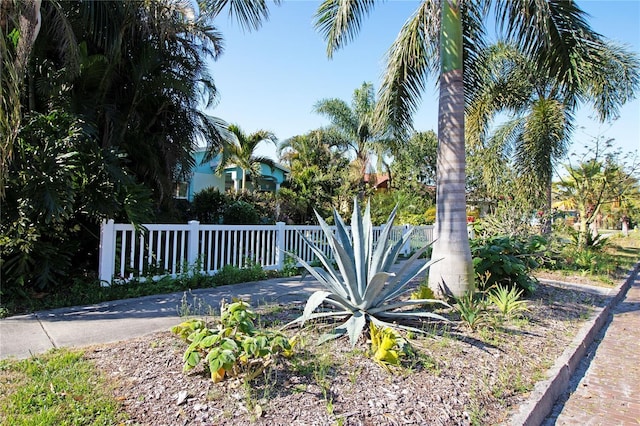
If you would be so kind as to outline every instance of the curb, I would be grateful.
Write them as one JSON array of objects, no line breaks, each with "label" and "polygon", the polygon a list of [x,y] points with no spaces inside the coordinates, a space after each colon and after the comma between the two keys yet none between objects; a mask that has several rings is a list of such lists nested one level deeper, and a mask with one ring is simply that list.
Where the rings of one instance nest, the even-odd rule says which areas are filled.
[{"label": "curb", "polygon": [[506,423],[514,426],[518,425],[533,426],[541,425],[551,412],[557,399],[568,389],[570,380],[575,371],[599,332],[607,322],[612,308],[620,302],[633,282],[640,269],[640,263],[637,263],[630,271],[625,281],[611,290],[613,295],[605,307],[598,309],[594,315],[580,330],[572,342],[556,361],[553,367],[549,370],[550,378],[536,384],[527,401],[522,404],[519,411]]}]

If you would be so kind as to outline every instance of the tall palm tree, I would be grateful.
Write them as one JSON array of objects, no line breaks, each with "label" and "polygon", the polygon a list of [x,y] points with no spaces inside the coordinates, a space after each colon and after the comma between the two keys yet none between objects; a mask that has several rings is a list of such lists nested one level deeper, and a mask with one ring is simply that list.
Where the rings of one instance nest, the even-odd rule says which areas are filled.
[{"label": "tall palm tree", "polygon": [[[439,75],[439,95],[437,195],[436,240],[432,257],[444,259],[431,266],[429,277],[430,285],[434,290],[460,296],[473,287],[474,276],[466,228],[464,111],[466,98],[464,80],[475,73],[474,63],[483,47],[486,34],[483,20],[492,10],[499,28],[533,60],[539,70],[545,70],[547,76],[563,83],[558,90],[570,90],[579,82],[581,70],[576,67],[575,58],[586,54],[588,45],[599,37],[586,23],[583,12],[574,2],[543,0],[533,2],[526,0],[473,1],[453,0],[423,0],[413,15],[404,25],[388,53],[386,70],[377,107],[394,127],[408,132],[411,128],[411,115],[417,108],[429,75]],[[362,20],[375,6],[375,1],[325,0],[320,6],[315,16],[316,28],[325,36],[329,56],[356,36]],[[598,66],[599,58],[591,57],[592,66]]]},{"label": "tall palm tree", "polygon": [[370,160],[372,153],[376,153],[381,162],[386,146],[389,142],[389,132],[375,121],[375,112],[376,102],[373,84],[365,82],[361,87],[354,90],[351,106],[341,99],[334,98],[319,100],[314,107],[314,111],[330,119],[332,130],[342,134],[342,143],[340,147],[347,151],[351,151],[355,156],[355,161],[359,174],[359,179],[362,180],[367,169],[371,165]]},{"label": "tall palm tree", "polygon": [[[242,184],[241,189],[246,191],[246,178],[248,174],[255,183],[261,175],[261,165],[264,164],[274,169],[276,163],[269,157],[256,155],[256,151],[259,144],[263,142],[269,142],[277,145],[277,138],[271,131],[263,130],[259,130],[250,134],[246,134],[237,124],[232,124],[228,126],[228,130],[233,139],[222,148],[221,153],[221,159],[216,169],[216,173],[222,175],[225,169],[231,165],[235,165],[241,169],[242,177]],[[208,157],[208,159],[212,158],[211,151]]]},{"label": "tall palm tree", "polygon": [[[579,83],[570,93],[560,93],[557,86],[561,83],[548,78],[536,69],[535,65],[512,44],[499,43],[489,47],[480,56],[477,76],[481,79],[470,84],[470,103],[467,119],[473,130],[469,137],[473,144],[488,145],[489,149],[504,153],[513,151],[513,163],[520,179],[525,180],[529,198],[544,200],[539,205],[547,211],[551,210],[551,186],[555,163],[566,154],[573,125],[573,111],[581,99],[593,105],[602,120],[616,115],[620,105],[633,95],[640,79],[638,72],[640,66],[636,55],[628,53],[609,41],[606,45],[592,44],[593,54],[601,55],[606,67],[595,69],[589,67],[590,63],[578,64],[585,71]],[[511,118],[497,128],[487,141],[480,140],[485,135],[494,115],[505,111],[512,114]],[[550,221],[546,222],[545,231],[550,232]]]}]

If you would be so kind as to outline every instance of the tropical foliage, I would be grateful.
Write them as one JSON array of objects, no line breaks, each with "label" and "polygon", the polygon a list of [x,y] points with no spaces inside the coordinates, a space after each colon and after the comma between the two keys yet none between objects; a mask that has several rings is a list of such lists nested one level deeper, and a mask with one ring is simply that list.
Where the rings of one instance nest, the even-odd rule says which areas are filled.
[{"label": "tropical foliage", "polygon": [[[376,108],[383,121],[407,134],[412,130],[412,114],[417,110],[429,76],[438,76],[440,95],[438,134],[439,138],[436,235],[440,236],[434,247],[434,256],[445,258],[430,271],[430,284],[435,290],[452,293],[458,296],[465,294],[473,284],[473,271],[466,228],[465,193],[465,106],[470,100],[465,84],[476,79],[478,59],[485,45],[487,15],[492,12],[499,30],[516,45],[545,77],[559,84],[555,87],[561,97],[580,91],[583,69],[588,73],[607,68],[610,64],[602,50],[606,42],[588,26],[584,13],[575,2],[478,1],[474,2],[451,0],[435,2],[425,0],[419,3],[415,12],[405,23],[387,55],[387,68],[384,75]],[[324,0],[315,14],[315,26],[327,41],[328,57],[355,38],[363,20],[375,6],[376,2],[354,2],[347,0]],[[602,72],[600,82],[604,82],[607,74]]]},{"label": "tropical foliage", "polygon": [[[261,168],[262,164],[266,165],[271,168],[275,168],[275,163],[271,158],[264,156],[260,156],[256,153],[258,145],[263,142],[277,143],[277,138],[272,132],[265,130],[260,130],[247,135],[237,124],[232,124],[227,127],[232,138],[223,146],[221,152],[222,154],[221,159],[216,169],[216,173],[222,175],[226,168],[233,165],[240,168],[241,178],[241,191],[247,190],[246,181],[249,176],[256,187],[258,179],[262,176]],[[205,157],[205,161],[208,161],[214,157],[218,150],[214,149],[209,151],[209,154]]]},{"label": "tropical foliage", "polygon": [[317,129],[303,135],[297,135],[282,142],[278,148],[279,155],[282,162],[290,168],[289,180],[283,184],[278,194],[282,216],[285,221],[301,224],[310,224],[314,217],[314,210],[318,211],[323,217],[331,216],[331,205],[340,205],[346,197],[349,201],[352,195],[347,174],[349,160],[335,150],[342,142],[342,136],[334,130],[326,129]]},{"label": "tropical foliage", "polygon": [[579,228],[578,247],[586,247],[590,233],[597,234],[597,230],[593,228],[589,229],[605,206],[609,207],[616,205],[621,215],[629,213],[640,192],[639,178],[640,166],[634,157],[630,163],[625,164],[619,153],[610,151],[609,140],[604,143],[597,138],[591,147],[586,151],[577,164],[568,163],[565,167],[565,175],[556,183],[557,199],[566,208],[577,210],[579,217]]},{"label": "tropical foliage", "polygon": [[[554,166],[566,153],[574,125],[573,112],[582,101],[593,106],[600,118],[604,120],[615,117],[620,106],[632,97],[640,79],[638,58],[613,43],[592,45],[590,56],[578,57],[579,67],[584,70],[579,83],[568,91],[559,90],[562,81],[556,81],[538,69],[532,61],[512,44],[499,43],[484,49],[478,59],[477,71],[478,82],[473,81],[468,90],[471,103],[468,109],[468,138],[474,148],[479,150],[476,155],[482,165],[486,185],[495,199],[504,186],[498,174],[507,165],[512,165],[516,172],[515,186],[523,190],[524,199],[533,200],[533,206],[551,210],[551,184],[554,172]],[[499,112],[510,113],[510,118],[489,135],[487,129],[493,122],[492,118]],[[601,68],[592,67],[592,56],[600,56]],[[545,230],[550,231],[549,221]]]},{"label": "tropical foliage", "polygon": [[[429,268],[436,261],[430,260],[421,265],[414,266],[415,261],[427,250],[429,245],[418,251],[407,261],[397,273],[392,273],[391,269],[411,232],[405,233],[397,242],[392,243],[389,237],[396,211],[393,211],[374,245],[370,208],[368,204],[363,217],[356,197],[355,199],[350,231],[348,230],[341,216],[334,210],[334,218],[336,225],[335,234],[323,219],[316,215],[332,253],[333,259],[328,258],[317,244],[302,236],[319,260],[323,267],[313,267],[296,255],[291,253],[327,290],[315,291],[308,299],[302,315],[292,323],[304,324],[308,320],[330,317],[347,317],[346,321],[339,325],[331,332],[320,337],[320,343],[343,336],[348,336],[352,346],[356,344],[366,324],[371,321],[377,328],[390,327],[422,332],[422,330],[408,325],[395,323],[405,319],[425,319],[446,320],[445,318],[432,312],[411,310],[419,305],[434,304],[448,305],[442,301],[431,299],[398,299],[411,290],[408,286],[412,278]],[[337,310],[315,312],[325,302]],[[337,268],[332,265],[335,261]]]},{"label": "tropical foliage", "polygon": [[222,36],[211,23],[214,17],[228,9],[251,30],[269,16],[265,4],[256,2],[242,3],[210,0],[201,2],[196,10],[189,2],[164,0],[151,2],[47,1],[10,0],[2,3],[0,18],[2,53],[0,71],[2,98],[0,105],[1,154],[0,171],[3,218],[1,231],[3,292],[52,290],[68,278],[72,264],[80,275],[96,270],[99,224],[106,217],[137,223],[150,220],[153,214],[172,210],[174,183],[193,166],[192,150],[202,140],[213,150],[229,138],[225,122],[202,113],[202,107],[213,106],[218,94],[206,67],[222,52]]}]

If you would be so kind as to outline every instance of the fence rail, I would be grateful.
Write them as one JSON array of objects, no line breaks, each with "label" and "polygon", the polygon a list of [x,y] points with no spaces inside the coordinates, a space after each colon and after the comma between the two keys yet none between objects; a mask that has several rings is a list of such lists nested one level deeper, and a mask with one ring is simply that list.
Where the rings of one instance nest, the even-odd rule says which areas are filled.
[{"label": "fence rail", "polygon": [[[271,225],[212,225],[191,221],[187,224],[147,224],[137,228],[130,224],[117,224],[110,220],[102,223],[100,242],[99,277],[103,285],[109,285],[115,280],[124,281],[136,278],[171,276],[194,272],[213,274],[226,265],[241,267],[257,262],[265,269],[283,269],[286,252],[294,253],[308,262],[313,262],[315,257],[302,235],[313,242],[330,256],[330,249],[320,226],[287,225],[281,222]],[[402,252],[407,254],[426,245],[433,240],[433,226],[416,226]],[[412,227],[406,226],[394,226],[390,236],[391,241],[397,241]],[[379,237],[382,227],[374,227],[374,243]]]}]

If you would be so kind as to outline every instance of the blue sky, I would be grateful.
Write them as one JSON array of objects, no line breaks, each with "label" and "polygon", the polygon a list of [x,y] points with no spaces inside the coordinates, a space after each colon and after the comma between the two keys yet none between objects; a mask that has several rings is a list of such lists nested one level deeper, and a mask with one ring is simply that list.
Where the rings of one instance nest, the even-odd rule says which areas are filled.
[{"label": "blue sky", "polygon": [[[327,125],[327,120],[313,112],[313,105],[322,98],[338,98],[350,102],[354,90],[364,82],[372,82],[377,90],[384,67],[384,56],[403,24],[419,4],[417,0],[392,0],[379,4],[363,23],[358,38],[336,53],[330,61],[326,55],[326,44],[312,26],[312,17],[320,2],[308,0],[285,1],[278,7],[271,7],[271,17],[258,32],[246,33],[225,16],[220,16],[215,24],[222,33],[225,41],[225,53],[209,67],[220,93],[220,104],[206,112],[232,123],[237,123],[247,133],[262,129],[271,130],[281,140]],[[640,53],[640,0],[584,0],[577,3],[590,15],[589,22],[594,29],[607,38],[625,44],[636,53]],[[640,92],[637,98],[622,108],[619,119],[612,123],[601,124],[591,118],[592,110],[585,106],[576,113],[577,128],[573,136],[572,150],[577,150],[594,136],[601,135],[615,139],[615,144],[626,152],[640,150]],[[424,93],[420,109],[414,117],[414,127],[419,131],[437,130],[437,90],[432,83]],[[275,157],[275,147],[263,145],[261,154]]]}]

